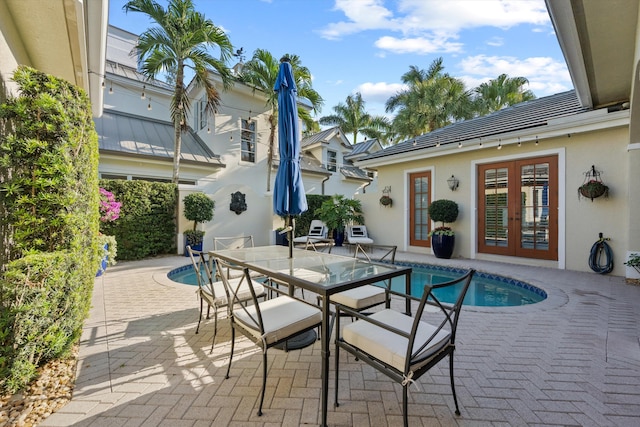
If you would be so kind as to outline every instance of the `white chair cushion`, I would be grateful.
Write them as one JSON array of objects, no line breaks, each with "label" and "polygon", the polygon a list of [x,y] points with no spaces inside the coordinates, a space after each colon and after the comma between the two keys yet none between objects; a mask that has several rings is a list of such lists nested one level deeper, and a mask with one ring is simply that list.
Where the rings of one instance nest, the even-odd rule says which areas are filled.
[{"label": "white chair cushion", "polygon": [[[359,320],[344,326],[342,334],[344,341],[360,349],[403,372],[405,368],[405,360],[408,343],[408,339],[363,320]],[[410,334],[414,319],[396,311],[387,309],[371,314],[371,318]],[[450,336],[450,332],[443,329],[437,335],[430,344],[418,357],[430,357],[446,345]],[[437,328],[426,322],[420,321],[414,345],[415,350],[428,340]],[[420,365],[427,363],[423,360]]]},{"label": "white chair cushion", "polygon": [[373,239],[366,237],[355,237],[349,236],[348,239],[349,243],[355,244],[358,243],[366,245],[368,244],[372,244],[374,243]]},{"label": "white chair cushion", "polygon": [[326,274],[311,270],[303,268],[294,268],[293,273],[289,270],[282,270],[279,272],[286,274],[290,274],[297,278],[299,278],[310,282],[317,283],[321,283],[325,281],[327,277]]},{"label": "white chair cushion", "polygon": [[335,294],[330,297],[330,302],[339,304],[358,310],[385,302],[385,289],[372,285],[366,285]]},{"label": "white chair cushion", "polygon": [[[263,324],[265,330],[264,337],[267,344],[270,344],[293,335],[300,331],[314,327],[322,321],[322,314],[320,309],[311,306],[288,296],[281,296],[259,303],[262,316]],[[237,321],[247,326],[256,338],[260,338],[260,333],[258,324],[251,319],[243,309],[235,309],[234,314]],[[246,309],[252,316],[256,317],[256,310],[255,306],[250,306]]]},{"label": "white chair cushion", "polygon": [[314,243],[320,242],[323,238],[323,237],[316,236],[316,238],[315,238],[308,236],[300,236],[293,239],[294,244],[295,243],[307,243],[307,241]]}]

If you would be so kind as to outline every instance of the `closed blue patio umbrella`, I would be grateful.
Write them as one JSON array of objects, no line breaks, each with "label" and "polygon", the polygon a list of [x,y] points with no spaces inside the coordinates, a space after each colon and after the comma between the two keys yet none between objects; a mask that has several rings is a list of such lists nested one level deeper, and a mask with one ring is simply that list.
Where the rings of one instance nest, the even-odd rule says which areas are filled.
[{"label": "closed blue patio umbrella", "polygon": [[307,202],[300,169],[300,159],[301,151],[299,137],[299,131],[297,107],[297,90],[294,79],[292,68],[288,58],[284,57],[280,60],[280,66],[274,89],[278,94],[278,127],[279,149],[279,164],[274,187],[274,212],[279,215],[287,217],[289,233],[289,257],[292,258],[293,240],[294,232],[293,215],[299,215],[308,209]]}]

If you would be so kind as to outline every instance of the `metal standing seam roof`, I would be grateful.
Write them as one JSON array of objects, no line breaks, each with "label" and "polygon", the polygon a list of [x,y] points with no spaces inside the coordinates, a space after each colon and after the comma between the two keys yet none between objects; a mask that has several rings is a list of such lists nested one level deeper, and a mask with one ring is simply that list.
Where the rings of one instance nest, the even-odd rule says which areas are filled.
[{"label": "metal standing seam roof", "polygon": [[[331,175],[332,173],[327,170],[315,157],[307,153],[303,152],[300,159],[300,167],[303,172],[316,173],[326,175]],[[272,167],[277,169],[279,162],[279,158],[275,156]]]},{"label": "metal standing seam roof", "polygon": [[352,166],[345,166],[340,167],[341,174],[347,178],[358,179],[363,180],[372,181],[372,178],[368,176],[366,172],[358,167]]},{"label": "metal standing seam roof", "polygon": [[[102,117],[94,119],[99,139],[99,151],[107,151],[123,155],[138,156],[147,156],[172,159],[174,151],[174,128],[172,123],[109,110],[105,110]],[[181,160],[225,167],[218,156],[212,152],[197,134],[190,130],[182,135]]]},{"label": "metal standing seam roof", "polygon": [[552,119],[579,114],[590,110],[586,107],[582,107],[574,90],[561,93],[524,102],[498,111],[485,116],[454,123],[450,125],[402,142],[371,154],[360,160],[366,160],[391,156],[417,150],[434,147],[439,143],[441,145],[452,144],[489,137],[494,137],[501,134],[544,126]]},{"label": "metal standing seam roof", "polygon": [[140,82],[146,85],[154,86],[169,91],[173,91],[174,88],[170,85],[160,80],[149,80],[135,69],[131,67],[113,61],[107,60],[106,65],[105,72],[123,77],[131,80]]}]

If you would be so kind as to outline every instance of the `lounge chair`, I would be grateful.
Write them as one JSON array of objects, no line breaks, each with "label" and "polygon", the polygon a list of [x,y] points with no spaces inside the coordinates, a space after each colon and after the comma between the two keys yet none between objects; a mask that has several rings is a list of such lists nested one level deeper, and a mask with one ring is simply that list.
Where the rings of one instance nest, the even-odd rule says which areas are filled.
[{"label": "lounge chair", "polygon": [[294,245],[307,245],[310,240],[313,244],[321,239],[326,239],[328,234],[328,228],[324,222],[317,220],[312,220],[309,230],[307,235],[303,236],[296,237],[292,240]]},{"label": "lounge chair", "polygon": [[366,226],[362,225],[354,225],[349,227],[348,226],[347,239],[348,243],[352,244],[369,245],[374,243],[373,239],[369,237]]},{"label": "lounge chair", "polygon": [[[403,426],[408,427],[408,387],[445,357],[449,355],[449,370],[451,387],[457,415],[460,415],[454,384],[454,358],[456,331],[463,301],[475,270],[471,270],[459,278],[442,284],[425,285],[422,298],[411,297],[412,300],[419,301],[419,306],[413,317],[391,309],[382,310],[368,316],[338,304],[336,306],[335,375],[335,407],[339,406],[338,398],[339,384],[339,350],[343,349],[402,385],[403,393]],[[448,288],[455,293],[455,302],[451,304],[441,302],[432,291],[441,288]],[[344,314],[359,319],[341,328],[340,320]],[[394,294],[403,297],[407,295],[391,291]],[[455,286],[460,284],[459,289],[455,290]]]}]

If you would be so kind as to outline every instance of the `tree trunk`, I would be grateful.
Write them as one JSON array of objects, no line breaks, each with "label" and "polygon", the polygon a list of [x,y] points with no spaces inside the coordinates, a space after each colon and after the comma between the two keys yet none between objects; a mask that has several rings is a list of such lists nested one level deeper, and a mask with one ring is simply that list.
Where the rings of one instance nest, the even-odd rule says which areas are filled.
[{"label": "tree trunk", "polygon": [[267,161],[267,192],[271,191],[271,183],[270,183],[273,161],[275,145],[275,130],[276,126],[275,119],[275,114],[271,113],[268,120],[270,125],[269,143],[269,147]]}]

